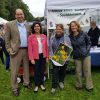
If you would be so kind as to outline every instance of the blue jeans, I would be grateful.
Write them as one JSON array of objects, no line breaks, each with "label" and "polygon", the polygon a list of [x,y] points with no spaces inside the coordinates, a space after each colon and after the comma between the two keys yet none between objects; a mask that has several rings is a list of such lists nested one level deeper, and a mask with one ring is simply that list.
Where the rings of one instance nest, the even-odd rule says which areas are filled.
[{"label": "blue jeans", "polygon": [[6,65],[5,66],[7,71],[9,69],[10,63],[10,56],[8,56],[10,55],[6,56]]},{"label": "blue jeans", "polygon": [[6,49],[7,48],[3,48],[4,53],[6,58],[5,65],[5,69],[8,70],[10,65],[10,56]]}]

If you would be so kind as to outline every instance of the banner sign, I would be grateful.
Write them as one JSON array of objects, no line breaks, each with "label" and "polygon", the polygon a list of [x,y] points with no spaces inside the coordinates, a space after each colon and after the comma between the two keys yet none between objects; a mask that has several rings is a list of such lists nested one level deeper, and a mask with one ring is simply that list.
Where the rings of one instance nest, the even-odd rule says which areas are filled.
[{"label": "banner sign", "polygon": [[72,21],[78,21],[81,26],[84,27],[85,27],[90,25],[90,22],[89,9],[64,9],[60,10],[48,10],[47,17],[48,30],[49,29],[55,29],[55,25],[59,23],[64,25],[65,28],[68,28],[69,23]]}]

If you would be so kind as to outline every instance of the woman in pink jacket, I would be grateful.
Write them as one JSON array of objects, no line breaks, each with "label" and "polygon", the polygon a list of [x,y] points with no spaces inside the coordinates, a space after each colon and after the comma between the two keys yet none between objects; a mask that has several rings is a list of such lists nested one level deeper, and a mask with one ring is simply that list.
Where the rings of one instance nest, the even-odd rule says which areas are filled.
[{"label": "woman in pink jacket", "polygon": [[34,22],[31,28],[32,28],[32,33],[28,38],[28,49],[29,59],[34,66],[34,77],[35,85],[34,92],[38,92],[38,91],[39,85],[44,92],[46,90],[44,86],[44,73],[46,62],[48,59],[48,51],[47,40],[46,35],[42,34],[42,30],[41,25],[39,22],[35,22],[35,24]]}]

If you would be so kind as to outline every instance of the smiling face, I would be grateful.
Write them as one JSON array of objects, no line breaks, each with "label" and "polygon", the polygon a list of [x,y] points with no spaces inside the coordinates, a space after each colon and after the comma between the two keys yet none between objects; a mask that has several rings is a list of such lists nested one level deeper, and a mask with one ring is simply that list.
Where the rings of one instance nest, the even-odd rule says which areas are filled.
[{"label": "smiling face", "polygon": [[73,33],[74,33],[78,32],[78,28],[79,29],[77,24],[73,22],[72,24],[71,22],[71,29]]},{"label": "smiling face", "polygon": [[80,23],[75,22],[77,21],[72,21],[69,25],[69,33],[72,34],[80,33],[82,30],[79,24]]},{"label": "smiling face", "polygon": [[21,9],[17,9],[15,13],[15,18],[16,18],[18,22],[23,22],[24,20],[24,14],[22,10]]},{"label": "smiling face", "polygon": [[63,25],[62,24],[58,24],[56,27],[56,31],[55,29],[56,33],[57,34],[55,35],[60,36],[63,34],[64,28],[63,30]]},{"label": "smiling face", "polygon": [[40,33],[40,28],[39,24],[35,24],[34,29],[35,33]]}]

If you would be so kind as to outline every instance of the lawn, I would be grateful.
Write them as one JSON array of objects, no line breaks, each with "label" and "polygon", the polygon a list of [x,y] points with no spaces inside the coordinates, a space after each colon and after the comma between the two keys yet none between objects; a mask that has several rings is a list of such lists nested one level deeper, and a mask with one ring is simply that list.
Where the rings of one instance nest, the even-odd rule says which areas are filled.
[{"label": "lawn", "polygon": [[[0,65],[0,100],[100,100],[100,70],[99,66],[98,68],[92,68],[92,74],[94,85],[94,91],[92,92],[87,92],[85,89],[85,88],[81,90],[77,90],[74,88],[74,84],[75,78],[74,74],[66,74],[65,84],[65,88],[62,92],[58,87],[56,94],[54,95],[53,96],[50,92],[51,86],[51,78],[45,82],[46,88],[46,92],[44,92],[40,90],[39,91],[38,93],[34,93],[33,90],[28,90],[21,85],[23,84],[19,84],[20,90],[20,95],[17,97],[13,96],[11,91],[10,80],[10,72],[6,72],[3,65]],[[32,81],[33,86],[34,86],[34,82]]]}]

